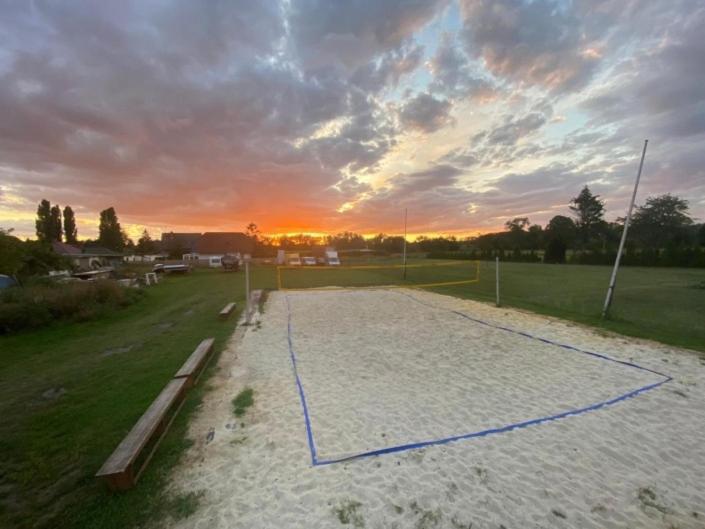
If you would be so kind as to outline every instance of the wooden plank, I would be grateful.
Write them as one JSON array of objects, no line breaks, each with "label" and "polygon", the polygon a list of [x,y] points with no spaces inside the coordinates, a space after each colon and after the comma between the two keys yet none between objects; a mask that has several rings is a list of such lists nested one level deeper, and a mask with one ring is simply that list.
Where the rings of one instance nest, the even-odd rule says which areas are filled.
[{"label": "wooden plank", "polygon": [[234,302],[230,302],[220,311],[219,316],[222,319],[226,319],[236,307],[236,303]]},{"label": "wooden plank", "polygon": [[[186,379],[173,379],[165,387],[102,466],[95,476],[105,480],[110,488],[114,490],[124,490],[130,488],[134,485],[147,464],[173,419],[176,415],[183,401],[187,384]],[[141,456],[142,461],[136,464]]]},{"label": "wooden plank", "polygon": [[193,353],[192,353],[173,378],[181,378],[186,379],[188,388],[189,387],[193,386],[206,363],[213,349],[214,338],[207,338],[201,342]]}]

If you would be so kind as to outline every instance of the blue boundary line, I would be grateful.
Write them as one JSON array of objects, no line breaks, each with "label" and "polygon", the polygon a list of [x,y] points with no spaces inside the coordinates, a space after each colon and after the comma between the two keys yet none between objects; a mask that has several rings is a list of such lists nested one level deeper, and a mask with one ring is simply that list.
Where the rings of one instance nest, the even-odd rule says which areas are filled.
[{"label": "blue boundary line", "polygon": [[289,300],[289,296],[285,294],[287,309],[287,334],[288,346],[296,383],[298,390],[303,410],[307,435],[308,443],[311,455],[312,464],[317,466],[318,462],[316,451],[307,405],[303,388],[298,372],[297,366],[297,362],[292,342],[291,321],[291,313]]},{"label": "blue boundary line", "polygon": [[287,337],[289,351],[296,383],[303,411],[312,465],[321,466],[344,462],[359,458],[368,457],[421,448],[434,445],[443,445],[462,440],[483,437],[536,425],[586,413],[600,409],[634,397],[640,394],[656,388],[672,380],[671,376],[638,365],[631,362],[615,359],[603,354],[588,351],[540,337],[535,336],[525,332],[494,324],[475,318],[456,310],[444,309],[422,301],[408,294],[401,292],[396,292],[421,304],[437,310],[446,310],[454,314],[479,324],[539,341],[568,350],[586,354],[599,359],[620,364],[662,376],[663,380],[644,386],[620,395],[612,399],[552,415],[529,420],[500,427],[443,438],[383,448],[334,459],[318,459],[304,389],[298,373],[297,362],[292,340],[291,308],[288,294],[285,294],[287,309]]}]

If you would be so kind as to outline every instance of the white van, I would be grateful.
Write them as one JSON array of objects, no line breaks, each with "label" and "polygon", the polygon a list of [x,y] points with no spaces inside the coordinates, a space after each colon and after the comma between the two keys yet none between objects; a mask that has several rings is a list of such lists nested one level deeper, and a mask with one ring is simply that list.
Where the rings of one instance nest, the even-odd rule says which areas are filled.
[{"label": "white van", "polygon": [[326,256],[326,261],[328,265],[333,266],[340,266],[340,261],[338,256],[337,251],[332,250],[328,250],[325,252]]}]

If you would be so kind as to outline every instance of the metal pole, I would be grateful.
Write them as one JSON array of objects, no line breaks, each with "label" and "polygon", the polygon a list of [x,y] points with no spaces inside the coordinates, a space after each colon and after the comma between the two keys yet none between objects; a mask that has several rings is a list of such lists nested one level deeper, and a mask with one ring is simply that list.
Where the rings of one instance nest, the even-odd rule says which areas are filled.
[{"label": "metal pole", "polygon": [[635,184],[628,211],[625,220],[624,227],[620,242],[619,247],[611,277],[602,313],[604,319],[607,315],[610,307],[612,303],[618,270],[627,235],[628,228],[629,226],[642,171],[648,143],[648,139],[645,139],[644,145]]},{"label": "metal pole", "polygon": [[406,280],[407,268],[407,208],[405,208],[404,227],[404,231],[403,254],[403,279]]},{"label": "metal pole", "polygon": [[245,263],[245,280],[246,302],[246,321],[249,320],[251,312],[250,291],[249,259],[246,259],[244,265]]},{"label": "metal pole", "polygon": [[499,258],[497,255],[496,260],[496,306],[499,307],[500,305],[500,298],[499,267]]}]

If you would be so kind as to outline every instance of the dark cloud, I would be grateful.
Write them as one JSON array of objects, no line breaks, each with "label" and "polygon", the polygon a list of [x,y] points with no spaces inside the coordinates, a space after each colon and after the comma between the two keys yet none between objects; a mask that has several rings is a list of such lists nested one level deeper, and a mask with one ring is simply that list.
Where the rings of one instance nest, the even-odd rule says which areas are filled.
[{"label": "dark cloud", "polygon": [[461,170],[448,164],[439,164],[419,172],[397,174],[382,187],[369,193],[350,210],[341,215],[339,222],[357,229],[372,231],[385,231],[398,234],[405,207],[410,211],[409,230],[440,231],[467,230],[469,225],[468,210],[471,194],[460,185]]},{"label": "dark cloud", "polygon": [[414,71],[421,63],[423,55],[423,47],[419,45],[404,45],[382,55],[379,59],[371,61],[357,68],[351,78],[351,82],[361,89],[370,92],[376,92],[386,87],[396,87],[401,77]]},{"label": "dark cloud", "polygon": [[486,191],[473,193],[470,198],[474,206],[472,219],[476,225],[491,227],[503,224],[505,220],[518,216],[528,216],[533,223],[545,225],[555,214],[569,215],[568,204],[584,185],[588,185],[597,193],[601,193],[604,189],[599,180],[605,176],[606,172],[587,169],[578,164],[562,163],[552,163],[528,172],[518,173],[508,173],[495,180]]},{"label": "dark cloud", "polygon": [[433,132],[453,122],[450,112],[453,105],[448,101],[436,98],[430,94],[426,93],[421,93],[406,101],[402,106],[399,113],[400,119],[403,125],[412,129],[416,129],[428,133]]},{"label": "dark cloud", "polygon": [[487,138],[487,142],[491,145],[514,145],[522,138],[540,129],[547,121],[546,116],[537,112],[532,112],[518,119],[507,118],[503,124],[489,132]]},{"label": "dark cloud", "polygon": [[429,66],[434,79],[428,87],[431,91],[453,98],[463,98],[469,96],[489,97],[494,94],[496,89],[491,82],[481,76],[471,65],[467,56],[457,44],[454,37],[448,33],[444,33],[434,56],[429,62]]},{"label": "dark cloud", "polygon": [[325,0],[298,0],[292,2],[289,20],[294,46],[305,68],[314,69],[330,66],[342,66],[351,71],[367,63],[378,54],[397,48],[417,30],[430,20],[448,2],[444,0],[361,0],[349,2],[332,2]]},{"label": "dark cloud", "polygon": [[478,167],[482,166],[487,167],[503,168],[517,161],[539,156],[564,152],[568,146],[549,146],[531,141],[542,127],[546,124],[553,113],[553,108],[544,102],[538,102],[527,113],[519,115],[508,114],[503,116],[498,123],[485,130],[474,134],[470,139],[467,147],[458,147],[451,149],[437,160],[441,163],[448,163],[465,168]]},{"label": "dark cloud", "polygon": [[705,70],[701,67],[705,56],[705,41],[701,31],[705,23],[705,6],[691,12],[689,16],[672,20],[666,28],[668,34],[658,42],[658,46],[650,47],[622,62],[615,68],[615,81],[619,87],[609,84],[597,90],[586,99],[584,106],[594,117],[595,123],[609,123],[637,121],[647,124],[649,128],[655,129],[666,138],[670,135],[681,137],[702,134],[705,130]]},{"label": "dark cloud", "polygon": [[459,167],[466,168],[476,165],[480,160],[468,150],[463,148],[454,148],[439,159],[439,162],[453,164]]},{"label": "dark cloud", "polygon": [[581,21],[571,9],[570,4],[549,0],[522,1],[506,0],[462,0],[461,5],[465,21],[464,36],[468,53],[472,56],[482,58],[488,70],[498,77],[509,79],[527,85],[542,85],[554,91],[565,91],[583,86],[590,78],[597,64],[596,57],[588,52],[589,42],[583,30]]},{"label": "dark cloud", "polygon": [[403,175],[399,175],[394,179],[395,183],[394,188],[395,192],[401,194],[410,193],[429,190],[434,188],[450,186],[457,183],[458,176],[462,174],[462,171],[450,165],[438,165],[430,169],[409,174]]},{"label": "dark cloud", "polygon": [[[319,225],[350,197],[351,185],[338,186],[343,168],[359,171],[374,166],[394,144],[395,131],[390,117],[367,92],[394,83],[419,63],[421,48],[405,45],[382,56],[370,71],[367,86],[359,86],[334,70],[320,69],[308,76],[287,58],[285,11],[278,2],[248,2],[198,5],[185,2],[168,4],[130,3],[108,8],[89,3],[82,8],[53,4],[17,4],[5,9],[1,32],[10,37],[0,61],[0,150],[4,163],[23,169],[12,185],[33,202],[44,196],[96,210],[113,204],[133,221],[186,224],[222,224],[259,215],[265,228],[275,230],[286,217],[268,214],[276,200],[295,206],[298,225]],[[400,12],[397,21],[407,29],[385,26],[398,37],[379,41],[385,46],[397,43],[433,9],[419,7],[413,17]],[[345,120],[346,124],[339,132],[309,142],[306,138],[333,120]],[[379,34],[379,30],[364,27],[365,20],[359,20],[361,34]],[[35,34],[29,45],[22,35]]]},{"label": "dark cloud", "polygon": [[[705,73],[704,6],[689,1],[647,2],[639,0],[510,1],[462,0],[462,30],[440,17],[448,1],[395,0],[338,2],[272,0],[194,3],[184,2],[5,2],[0,23],[0,208],[23,207],[31,214],[39,198],[71,204],[86,216],[112,204],[130,222],[176,227],[234,228],[254,219],[269,231],[296,229],[388,229],[398,224],[399,207],[414,209],[418,230],[468,230],[501,226],[503,215],[530,214],[537,223],[560,210],[585,182],[595,186],[618,216],[628,198],[643,137],[651,139],[643,181],[643,194],[671,191],[690,199],[696,215],[705,216]],[[418,166],[395,175],[381,171],[398,171],[392,151],[405,149]],[[412,158],[417,141],[430,141],[435,162]],[[457,140],[463,130],[440,130],[456,121],[472,126],[464,144]],[[370,172],[385,185],[373,187],[363,181]],[[484,192],[470,191],[481,173]],[[404,132],[439,133],[428,139]],[[445,147],[435,146],[447,136],[453,140]],[[443,35],[437,44],[428,37]]]},{"label": "dark cloud", "polygon": [[341,112],[340,116],[345,122],[336,133],[328,135],[324,137],[306,141],[305,145],[308,150],[317,157],[323,167],[336,171],[347,168],[353,171],[368,171],[374,168],[383,157],[396,143],[395,138],[397,131],[390,116],[373,98],[366,96],[361,92],[354,90],[347,98],[347,106],[345,112]]}]

